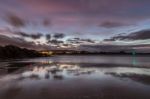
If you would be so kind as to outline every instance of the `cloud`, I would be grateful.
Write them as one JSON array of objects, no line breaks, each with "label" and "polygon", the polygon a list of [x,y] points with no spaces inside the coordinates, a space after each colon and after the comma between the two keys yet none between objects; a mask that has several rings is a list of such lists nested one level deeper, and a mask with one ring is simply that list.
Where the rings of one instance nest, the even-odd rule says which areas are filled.
[{"label": "cloud", "polygon": [[28,33],[20,31],[13,30],[9,28],[0,28],[0,34],[2,35],[13,36],[11,37],[16,36],[20,36],[24,38],[32,38],[34,40],[39,39],[44,35],[41,33]]},{"label": "cloud", "polygon": [[49,43],[56,45],[60,44],[61,43],[65,43],[63,41],[54,39],[52,40],[50,40]]},{"label": "cloud", "polygon": [[43,25],[46,26],[46,27],[51,25],[51,24],[50,20],[46,19],[43,20]]},{"label": "cloud", "polygon": [[5,28],[7,27],[3,28],[0,28],[0,34],[5,35],[12,35],[13,33],[11,29],[9,28]]},{"label": "cloud", "polygon": [[19,47],[31,49],[36,50],[47,50],[56,49],[56,48],[49,45],[39,44],[35,44],[34,42],[30,42],[23,39],[24,38],[13,37],[9,37],[4,35],[0,35],[0,44],[1,46],[10,45],[14,45]]},{"label": "cloud", "polygon": [[24,27],[26,24],[25,20],[24,20],[20,17],[16,15],[12,14],[8,14],[6,17],[6,20],[11,26],[16,27]]},{"label": "cloud", "polygon": [[51,34],[46,34],[45,37],[47,41],[47,42],[45,43],[54,45],[59,46],[60,44],[64,44],[64,41],[62,40],[58,40],[64,38],[66,36],[62,33],[55,33],[53,36],[53,38]]},{"label": "cloud", "polygon": [[[17,0],[13,1],[13,4],[10,3],[12,1],[7,1],[7,0],[2,2],[0,6],[2,6],[5,10],[6,8],[12,10],[21,16],[25,16],[31,19],[29,20],[31,21],[37,18],[44,20],[43,23],[46,25],[50,23],[51,25],[51,21],[50,21],[44,17],[48,17],[52,18],[52,21],[56,21],[60,18],[62,18],[66,19],[66,22],[72,22],[68,20],[72,19],[71,18],[75,20],[79,20],[79,22],[85,21],[85,20],[89,22],[84,22],[86,23],[90,22],[89,21],[88,18],[91,20],[95,19],[95,18],[103,20],[104,19],[111,18],[112,20],[114,19],[118,19],[122,20],[122,19],[127,20],[130,22],[132,20],[138,19],[142,17],[143,18],[147,17],[147,19],[150,15],[149,12],[149,5],[150,1],[146,0],[142,1],[138,0],[133,1],[125,0],[123,1],[117,0],[75,0],[77,1],[71,0],[28,0]],[[21,5],[19,6],[15,6],[16,4]],[[10,6],[9,7],[5,5],[9,5],[10,4]],[[23,12],[28,12],[28,14],[27,14]]]},{"label": "cloud", "polygon": [[70,38],[66,40],[68,41],[67,42],[70,44],[79,44],[77,45],[84,44],[95,44],[96,43],[95,40],[90,39],[86,39],[76,38]]},{"label": "cloud", "polygon": [[132,40],[141,40],[150,39],[150,30],[143,30],[133,33],[130,34],[126,37],[125,38]]},{"label": "cloud", "polygon": [[149,53],[150,51],[150,44],[146,44],[136,45],[104,45],[97,44],[93,45],[80,45],[78,48],[78,50],[80,50],[93,52],[97,51],[95,52],[121,52],[119,51],[132,52],[134,50],[137,52],[145,53]]},{"label": "cloud", "polygon": [[127,26],[127,24],[119,22],[111,21],[106,21],[102,22],[99,26],[101,27],[108,28],[114,28],[118,27]]},{"label": "cloud", "polygon": [[21,31],[15,33],[23,37],[26,37],[34,39],[39,39],[44,35],[42,33],[30,34],[23,32],[19,32]]},{"label": "cloud", "polygon": [[106,39],[103,41],[110,41],[123,40],[143,40],[150,39],[150,30],[142,30],[140,31],[131,33],[127,35],[124,35],[124,33],[122,34],[120,34],[110,38],[111,39]]},{"label": "cloud", "polygon": [[29,36],[33,39],[39,39],[44,35],[40,33],[36,33],[38,34],[32,34]]},{"label": "cloud", "polygon": [[49,41],[51,38],[51,34],[46,34],[45,36],[47,41]]},{"label": "cloud", "polygon": [[34,47],[34,43],[32,42],[28,42],[23,39],[14,37],[9,37],[4,35],[0,35],[0,45],[8,45],[12,44],[17,46],[30,48]]},{"label": "cloud", "polygon": [[65,34],[61,33],[56,33],[52,36],[56,39],[61,39],[65,37]]},{"label": "cloud", "polygon": [[19,32],[21,31],[15,33],[23,37],[30,37],[30,35],[24,32]]},{"label": "cloud", "polygon": [[[74,38],[72,39],[72,43],[68,43],[64,43],[64,41],[55,39],[49,40],[50,41],[46,43],[48,44],[35,44],[34,42],[30,41],[26,41],[25,39],[18,37],[11,37],[0,34],[0,45],[4,46],[7,45],[15,45],[20,47],[32,49],[37,50],[57,50],[57,47],[61,47],[61,45],[66,46],[64,45],[69,46],[71,46],[73,44],[77,44],[76,42],[78,41],[79,46],[75,49],[78,50],[91,51],[91,52],[95,51],[100,52],[98,51],[105,52],[114,52],[125,51],[129,52],[127,51],[132,51],[133,49],[139,52],[150,52],[150,44],[146,44],[130,45],[122,45],[106,44],[98,44],[93,42],[93,40],[87,39]],[[73,47],[69,48],[73,50]],[[69,41],[71,42],[71,40]],[[56,46],[53,46],[54,45]]]}]

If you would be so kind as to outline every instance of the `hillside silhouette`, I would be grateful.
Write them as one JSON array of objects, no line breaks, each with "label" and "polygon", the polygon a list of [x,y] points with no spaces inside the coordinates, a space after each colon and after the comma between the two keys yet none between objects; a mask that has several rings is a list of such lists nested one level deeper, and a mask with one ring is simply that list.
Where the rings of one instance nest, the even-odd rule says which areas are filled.
[{"label": "hillside silhouette", "polygon": [[10,45],[6,45],[8,46],[0,46],[0,57],[1,59],[5,58],[3,59],[8,58],[29,58],[32,57],[30,58],[34,57],[38,57],[43,56],[41,54],[34,50],[30,50],[25,48],[21,48],[16,46]]}]

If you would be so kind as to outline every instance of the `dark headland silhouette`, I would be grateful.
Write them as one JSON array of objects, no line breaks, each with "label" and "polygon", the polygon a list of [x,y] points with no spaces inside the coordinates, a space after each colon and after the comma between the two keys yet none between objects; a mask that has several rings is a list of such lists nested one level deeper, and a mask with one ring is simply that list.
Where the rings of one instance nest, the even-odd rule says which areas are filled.
[{"label": "dark headland silhouette", "polygon": [[6,45],[8,46],[0,46],[0,57],[1,59],[12,58],[26,58],[39,57],[43,55],[38,52],[34,50],[30,50],[25,48],[21,48],[16,46],[10,45]]}]

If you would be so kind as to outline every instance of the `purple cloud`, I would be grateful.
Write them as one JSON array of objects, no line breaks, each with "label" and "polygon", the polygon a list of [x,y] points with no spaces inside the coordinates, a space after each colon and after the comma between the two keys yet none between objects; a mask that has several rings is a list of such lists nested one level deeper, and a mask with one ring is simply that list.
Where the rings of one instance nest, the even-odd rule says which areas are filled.
[{"label": "purple cloud", "polygon": [[114,28],[118,27],[129,26],[127,24],[119,22],[111,21],[106,21],[102,22],[99,26],[101,27],[108,28]]}]

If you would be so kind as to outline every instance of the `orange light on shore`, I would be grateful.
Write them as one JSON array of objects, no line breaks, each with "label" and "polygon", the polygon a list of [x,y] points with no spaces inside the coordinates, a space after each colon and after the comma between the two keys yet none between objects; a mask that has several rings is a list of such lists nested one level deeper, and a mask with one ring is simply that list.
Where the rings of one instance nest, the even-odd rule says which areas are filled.
[{"label": "orange light on shore", "polygon": [[49,56],[53,54],[53,52],[51,51],[41,51],[43,52],[39,52],[43,55]]}]

